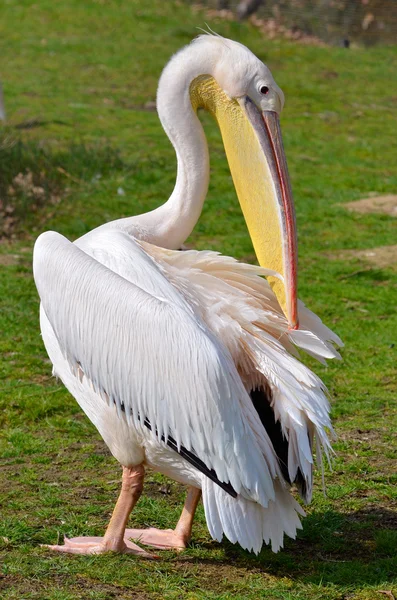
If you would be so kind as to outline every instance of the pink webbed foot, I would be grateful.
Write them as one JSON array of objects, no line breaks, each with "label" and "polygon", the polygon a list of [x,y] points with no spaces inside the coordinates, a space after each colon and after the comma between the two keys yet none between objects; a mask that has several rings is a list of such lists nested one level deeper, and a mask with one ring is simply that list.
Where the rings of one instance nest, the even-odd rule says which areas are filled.
[{"label": "pink webbed foot", "polygon": [[175,532],[174,530],[170,529],[166,530],[162,530],[154,528],[149,528],[147,529],[126,529],[124,538],[133,539],[138,542],[158,549],[170,549],[180,551],[185,549],[189,540],[184,536]]},{"label": "pink webbed foot", "polygon": [[159,558],[155,555],[151,554],[132,542],[125,535],[123,542],[118,548],[113,547],[108,543],[104,542],[104,538],[100,537],[78,537],[70,539],[64,537],[64,545],[42,545],[45,547],[54,551],[75,554],[87,555],[100,554],[111,551],[116,552],[136,555],[142,558],[153,559]]}]

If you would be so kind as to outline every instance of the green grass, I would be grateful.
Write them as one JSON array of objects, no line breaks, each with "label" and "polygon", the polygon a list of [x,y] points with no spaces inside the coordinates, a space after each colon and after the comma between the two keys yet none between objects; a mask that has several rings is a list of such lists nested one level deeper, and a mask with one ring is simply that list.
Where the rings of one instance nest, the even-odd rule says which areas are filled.
[{"label": "green grass", "polygon": [[[395,168],[396,48],[361,50],[307,47],[264,39],[250,25],[214,20],[177,2],[100,1],[40,2],[10,0],[0,8],[1,72],[9,120],[0,137],[0,197],[15,204],[15,222],[0,246],[1,409],[0,414],[0,597],[7,599],[73,600],[82,599],[182,599],[382,600],[379,590],[397,591],[396,360],[397,347],[396,270],[368,268],[355,261],[329,260],[333,251],[395,244],[395,219],[380,215],[359,215],[345,211],[342,203],[367,196],[369,192],[396,193],[397,183]],[[31,274],[31,249],[38,232],[52,227],[73,239],[107,220],[152,209],[168,197],[175,178],[174,154],[151,107],[162,66],[174,51],[189,41],[206,21],[219,32],[247,44],[268,64],[287,97],[282,125],[296,203],[300,250],[300,297],[345,340],[344,361],[325,368],[310,362],[332,392],[334,421],[338,435],[333,472],[326,472],[326,496],[317,473],[314,499],[297,542],[287,540],[285,550],[274,556],[267,547],[257,558],[226,542],[218,544],[209,539],[201,506],[196,519],[191,547],[183,554],[166,553],[155,564],[124,556],[73,557],[51,554],[39,545],[53,542],[65,535],[102,534],[118,492],[120,469],[74,401],[54,378],[41,341],[38,320],[38,300]],[[205,114],[203,120],[210,144],[212,173],[210,190],[201,219],[189,242],[199,248],[212,248],[250,261],[255,259],[231,182],[217,127]],[[182,505],[184,489],[172,482],[168,490],[162,477],[152,473],[131,522],[172,528]],[[46,194],[39,202],[23,191],[9,198],[8,190],[17,175],[29,173]]]}]

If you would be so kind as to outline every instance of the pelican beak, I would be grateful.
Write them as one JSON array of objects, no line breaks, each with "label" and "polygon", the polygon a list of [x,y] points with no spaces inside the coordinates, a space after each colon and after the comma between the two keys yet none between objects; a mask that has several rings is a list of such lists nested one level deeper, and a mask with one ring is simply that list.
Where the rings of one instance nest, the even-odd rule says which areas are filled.
[{"label": "pelican beak", "polygon": [[[248,227],[259,264],[265,268],[277,272],[279,276],[269,276],[268,279],[292,330],[298,328],[297,302],[297,242],[295,212],[288,170],[283,145],[278,113],[273,111],[260,112],[256,105],[247,96],[239,102],[251,126],[258,144],[252,144],[251,148],[239,149],[240,160],[244,161],[245,167],[239,166],[245,170],[244,184],[236,171],[236,177],[233,177],[243,213]],[[241,149],[246,154],[241,157]],[[236,170],[231,165],[232,173]]]},{"label": "pelican beak", "polygon": [[248,96],[235,99],[228,97],[211,76],[201,76],[192,82],[190,92],[193,108],[203,107],[213,114],[219,125],[234,184],[259,264],[274,273],[268,273],[267,278],[288,321],[290,329],[298,329],[297,298],[297,247],[295,215],[289,176],[283,146],[278,114],[272,111],[261,112]]}]

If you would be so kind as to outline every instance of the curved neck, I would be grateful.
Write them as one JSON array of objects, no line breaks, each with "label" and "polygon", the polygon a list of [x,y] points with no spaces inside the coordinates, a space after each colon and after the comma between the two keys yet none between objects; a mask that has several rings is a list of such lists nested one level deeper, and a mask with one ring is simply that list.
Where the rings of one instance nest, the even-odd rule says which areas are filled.
[{"label": "curved neck", "polygon": [[193,80],[203,73],[209,74],[213,73],[216,56],[214,52],[198,53],[192,44],[174,56],[163,72],[159,82],[157,97],[157,105],[160,121],[175,150],[177,159],[177,175],[175,187],[167,202],[149,213],[116,221],[117,224],[134,235],[159,246],[171,249],[179,249],[192,231],[200,216],[208,189],[209,177],[209,160],[207,144],[202,126],[192,105],[190,94],[190,86]]}]

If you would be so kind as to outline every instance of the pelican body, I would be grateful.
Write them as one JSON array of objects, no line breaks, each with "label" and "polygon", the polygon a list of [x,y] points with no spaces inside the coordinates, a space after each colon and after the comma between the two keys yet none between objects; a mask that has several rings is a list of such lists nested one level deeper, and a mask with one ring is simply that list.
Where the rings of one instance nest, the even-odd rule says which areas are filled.
[{"label": "pelican body", "polygon": [[[159,548],[182,548],[187,544],[197,503],[201,493],[210,536],[219,541],[224,537],[257,554],[265,541],[276,551],[283,545],[284,533],[294,538],[304,512],[290,491],[295,482],[305,503],[312,497],[313,449],[317,444],[317,458],[331,449],[327,433],[332,431],[326,390],[320,379],[297,359],[299,348],[321,360],[340,357],[334,345],[341,345],[340,339],[297,299],[297,252],[294,207],[279,123],[284,97],[268,68],[243,45],[214,35],[202,35],[175,55],[164,69],[158,87],[157,106],[161,122],[177,154],[177,180],[169,201],[147,214],[121,219],[102,225],[72,243],[56,232],[44,232],[36,241],[34,253],[34,277],[41,300],[40,317],[42,336],[56,376],[60,378],[99,432],[115,458],[123,465],[122,489],[104,538],[76,538],[51,548],[65,552],[94,553],[113,550],[151,556],[133,540]],[[210,180],[207,143],[196,111],[201,107],[213,114],[220,128],[232,177],[260,266],[244,264],[210,251],[179,251],[199,218]],[[126,529],[129,513],[141,495],[146,466],[189,486],[188,498],[176,529],[167,531]]]}]

